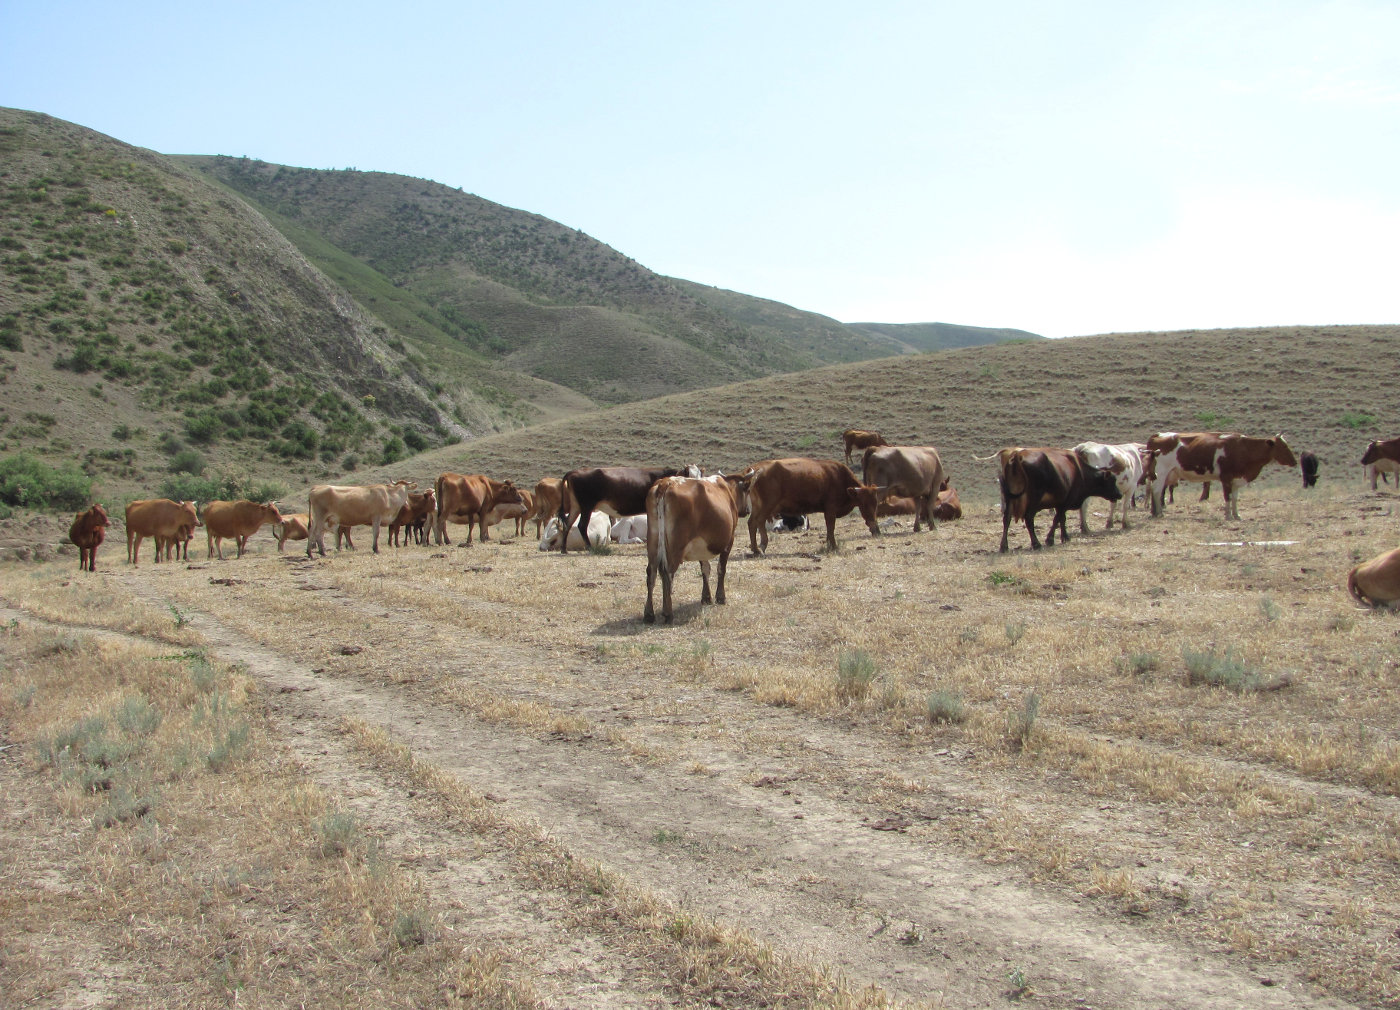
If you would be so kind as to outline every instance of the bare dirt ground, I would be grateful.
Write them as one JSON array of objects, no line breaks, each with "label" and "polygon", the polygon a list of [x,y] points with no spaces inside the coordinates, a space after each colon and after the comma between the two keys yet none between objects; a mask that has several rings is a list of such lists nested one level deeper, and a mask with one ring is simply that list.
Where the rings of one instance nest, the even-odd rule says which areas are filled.
[{"label": "bare dirt ground", "polygon": [[[782,958],[836,970],[852,991],[914,1005],[1106,1008],[1380,1006],[1400,1000],[1400,724],[1394,699],[1400,627],[1393,615],[1357,610],[1340,586],[1349,565],[1395,544],[1395,497],[1334,484],[1306,496],[1281,478],[1243,498],[1239,523],[1184,493],[1166,516],[1036,553],[995,554],[1000,518],[974,495],[965,519],[916,536],[896,523],[878,540],[849,518],[839,526],[840,554],[822,554],[820,532],[776,537],[762,559],[735,553],[726,608],[700,608],[696,573],[683,571],[674,626],[642,625],[644,546],[564,558],[517,539],[369,552],[280,556],[265,532],[247,558],[187,564],[126,566],[117,530],[90,577],[72,560],[6,566],[1,619],[81,630],[102,620],[59,608],[64,592],[105,593],[147,601],[256,680],[281,745],[326,794],[343,798],[422,887],[455,936],[491,945],[542,1006],[800,1005],[799,999],[688,989],[624,927],[580,908],[556,882],[521,874],[510,848],[442,813],[440,795],[367,740],[375,733],[486,802],[499,819],[625,881],[669,908],[749,935]],[[1204,653],[1258,676],[1244,691],[1188,683],[1189,657]],[[935,694],[966,706],[959,722],[930,719]]]}]

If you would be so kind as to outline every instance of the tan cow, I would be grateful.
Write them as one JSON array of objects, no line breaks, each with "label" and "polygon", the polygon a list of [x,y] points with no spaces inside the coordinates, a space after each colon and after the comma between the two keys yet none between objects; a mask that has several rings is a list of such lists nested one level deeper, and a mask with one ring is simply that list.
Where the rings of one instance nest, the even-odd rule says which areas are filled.
[{"label": "tan cow", "polygon": [[1395,607],[1400,604],[1400,548],[1395,548],[1357,566],[1350,571],[1347,581],[1347,587],[1351,596],[1361,604],[1374,607]]},{"label": "tan cow", "polygon": [[893,495],[914,498],[915,504],[913,532],[919,533],[921,519],[933,528],[935,520],[932,514],[932,508],[940,490],[946,482],[939,454],[936,449],[926,446],[886,446],[867,447],[862,458],[862,483],[877,488],[877,499]]},{"label": "tan cow", "polygon": [[286,540],[300,541],[308,539],[308,526],[309,522],[307,513],[296,513],[294,514],[282,514],[279,523],[274,524],[273,531],[278,540],[278,549],[279,553],[283,551]]},{"label": "tan cow", "polygon": [[128,562],[134,566],[139,566],[139,552],[142,540],[147,537],[156,538],[156,563],[160,562],[160,551],[164,540],[174,541],[182,532],[182,527],[194,528],[203,525],[198,516],[197,504],[193,501],[176,502],[169,499],[136,500],[126,505],[125,516],[128,550]]},{"label": "tan cow", "polygon": [[248,539],[264,524],[276,524],[282,520],[275,503],[262,504],[245,499],[230,501],[212,500],[202,509],[208,546],[207,558],[213,558],[217,547],[218,558],[222,560],[222,538],[234,538],[237,548],[237,557],[243,557]]},{"label": "tan cow", "polygon": [[717,475],[707,478],[666,477],[653,484],[646,495],[647,537],[647,596],[643,617],[646,624],[655,622],[653,595],[656,578],[659,573],[662,584],[662,617],[669,624],[673,619],[672,590],[674,575],[685,561],[699,562],[702,575],[701,605],[711,603],[710,576],[711,560],[718,558],[718,573],[714,603],[725,604],[724,584],[728,559],[733,547],[735,528],[739,512],[736,488],[747,486],[750,478]]},{"label": "tan cow", "polygon": [[498,502],[484,515],[483,522],[488,529],[507,519],[514,519],[515,536],[524,534],[527,519],[533,509],[533,495],[524,489],[516,488],[520,501],[516,502]]},{"label": "tan cow", "polygon": [[850,466],[852,462],[852,449],[864,450],[874,446],[885,446],[889,444],[879,432],[859,429],[847,429],[843,434],[843,439],[846,465]]},{"label": "tan cow", "polygon": [[416,483],[398,479],[392,483],[363,486],[318,485],[310,491],[307,557],[311,557],[313,548],[318,549],[321,556],[325,555],[323,538],[326,529],[368,524],[373,530],[373,552],[377,554],[380,528],[392,522],[408,499],[409,493],[417,487]]},{"label": "tan cow", "polygon": [[536,537],[541,536],[542,526],[562,511],[566,514],[572,509],[573,503],[570,495],[568,501],[562,500],[568,492],[560,478],[543,478],[536,485],[533,492],[534,505],[530,517],[536,524]]},{"label": "tan cow", "polygon": [[466,475],[443,471],[437,479],[435,485],[437,502],[435,544],[450,544],[447,528],[448,522],[464,524],[468,527],[466,544],[472,543],[472,524],[479,524],[482,542],[489,540],[485,519],[490,510],[498,504],[519,503],[521,499],[519,491],[511,481],[502,481],[479,474]]}]

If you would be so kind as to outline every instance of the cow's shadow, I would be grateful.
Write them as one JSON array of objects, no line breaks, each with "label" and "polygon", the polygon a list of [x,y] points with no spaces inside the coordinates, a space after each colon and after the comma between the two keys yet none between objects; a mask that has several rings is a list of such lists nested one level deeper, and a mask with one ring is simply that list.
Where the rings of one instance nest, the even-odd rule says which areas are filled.
[{"label": "cow's shadow", "polygon": [[[642,618],[640,605],[632,616],[606,622],[596,627],[591,633],[597,635],[624,637],[642,634],[653,628],[663,628],[667,626],[658,606],[655,625],[647,625]],[[680,627],[689,624],[713,606],[696,601],[674,605],[672,625]]]}]

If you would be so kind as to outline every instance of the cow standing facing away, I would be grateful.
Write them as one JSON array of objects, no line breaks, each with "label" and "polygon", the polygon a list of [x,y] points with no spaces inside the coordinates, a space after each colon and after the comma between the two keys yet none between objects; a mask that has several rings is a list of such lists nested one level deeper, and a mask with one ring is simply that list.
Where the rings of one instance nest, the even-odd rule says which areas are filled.
[{"label": "cow standing facing away", "polygon": [[1304,489],[1316,486],[1319,472],[1319,461],[1316,455],[1310,451],[1305,451],[1299,454],[1299,464]]},{"label": "cow standing facing away", "polygon": [[393,521],[417,485],[413,482],[398,480],[390,484],[359,486],[318,485],[312,488],[309,498],[309,518],[307,556],[311,558],[314,547],[325,557],[324,534],[328,528],[370,525],[373,530],[372,549],[377,554],[380,528]]},{"label": "cow standing facing away", "polygon": [[[640,513],[645,510],[647,493],[655,482],[667,477],[684,476],[700,477],[699,467],[691,467],[686,470],[675,468],[612,466],[574,469],[563,476],[561,494],[572,501],[566,512],[562,501],[558,516],[567,529],[577,528],[585,535],[586,545],[592,547],[592,541],[587,532],[589,518],[595,509],[600,509],[613,518]],[[559,551],[566,554],[569,544],[569,538],[560,538]]]},{"label": "cow standing facing away", "polygon": [[243,557],[248,539],[264,524],[276,524],[282,520],[275,503],[263,504],[244,499],[233,501],[211,501],[204,507],[203,514],[208,545],[207,558],[213,558],[217,547],[218,558],[222,561],[222,538],[233,538],[237,546],[237,557]]},{"label": "cow standing facing away", "polygon": [[876,488],[861,485],[849,467],[836,460],[818,460],[799,457],[768,460],[754,464],[744,473],[751,476],[749,487],[750,514],[748,521],[751,554],[757,555],[766,552],[768,541],[767,523],[777,515],[805,515],[821,512],[826,520],[827,546],[832,552],[837,549],[834,533],[835,522],[857,508],[872,535],[880,536],[876,513],[878,503]]},{"label": "cow standing facing away", "polygon": [[1034,517],[1040,510],[1053,509],[1055,514],[1046,537],[1045,545],[1053,545],[1056,526],[1060,529],[1062,542],[1069,543],[1065,519],[1069,509],[1078,509],[1087,497],[1102,497],[1114,502],[1121,498],[1116,477],[1112,472],[1087,465],[1075,451],[1061,448],[1003,448],[997,455],[1000,469],[1003,533],[999,549],[1001,553],[1007,553],[1009,524],[1024,519],[1033,550],[1041,548],[1034,526]]},{"label": "cow standing facing away", "polygon": [[1238,519],[1238,500],[1242,488],[1256,479],[1264,466],[1273,461],[1290,468],[1297,466],[1297,460],[1281,435],[1268,439],[1235,434],[1197,433],[1192,435],[1164,432],[1150,438],[1146,446],[1153,451],[1152,510],[1154,517],[1162,515],[1162,492],[1172,474],[1180,474],[1183,479],[1201,481],[1220,480],[1224,494],[1226,518]]},{"label": "cow standing facing away", "polygon": [[673,619],[672,592],[674,575],[685,561],[699,562],[702,575],[701,605],[711,603],[710,579],[711,560],[718,558],[718,572],[714,603],[725,604],[725,576],[739,512],[738,491],[749,483],[747,477],[731,478],[718,475],[708,478],[667,477],[652,485],[646,496],[647,538],[647,597],[642,620],[649,624],[655,621],[653,597],[656,578],[659,573],[662,584],[662,617],[669,624]]},{"label": "cow standing facing away", "polygon": [[69,540],[80,550],[80,570],[95,571],[95,559],[98,546],[104,541],[109,519],[104,507],[95,502],[90,508],[77,514],[69,529]]},{"label": "cow standing facing away", "polygon": [[882,500],[892,495],[912,498],[915,503],[913,532],[919,532],[921,519],[934,529],[933,504],[946,481],[938,452],[933,447],[891,446],[873,446],[866,449],[862,458],[862,482],[877,489],[878,499]]},{"label": "cow standing facing away", "polygon": [[[1106,444],[1087,440],[1072,448],[1087,465],[1112,472],[1121,495],[1120,527],[1128,530],[1126,515],[1134,490],[1143,479],[1144,475],[1143,457],[1147,447],[1141,443]],[[1080,507],[1080,528],[1082,533],[1089,534],[1087,499]],[[1119,502],[1111,502],[1106,529],[1112,530],[1115,512],[1119,507]]]},{"label": "cow standing facing away", "polygon": [[155,562],[159,564],[161,548],[181,536],[187,541],[193,529],[202,525],[195,501],[176,502],[168,499],[135,500],[126,506],[125,516],[128,550],[128,563],[139,567],[139,552],[142,540],[148,536],[156,540]]},{"label": "cow standing facing away", "polygon": [[863,451],[871,447],[885,446],[889,444],[879,432],[859,429],[847,429],[843,434],[843,439],[845,462],[847,466],[852,466],[852,449],[859,449]]}]

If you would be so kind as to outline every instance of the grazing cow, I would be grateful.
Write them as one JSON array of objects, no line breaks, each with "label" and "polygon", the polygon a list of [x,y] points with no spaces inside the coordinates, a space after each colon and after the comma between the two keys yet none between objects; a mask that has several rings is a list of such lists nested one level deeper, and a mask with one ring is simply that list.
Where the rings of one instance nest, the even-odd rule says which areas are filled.
[{"label": "grazing cow", "polygon": [[[1134,490],[1145,477],[1143,458],[1147,447],[1141,443],[1106,444],[1087,440],[1072,448],[1087,465],[1108,470],[1115,474],[1117,484],[1121,497],[1120,527],[1127,530],[1126,515]],[[1088,517],[1088,504],[1087,499],[1080,507],[1080,528],[1082,533],[1089,534]],[[1119,507],[1118,502],[1110,502],[1110,508],[1106,529],[1112,530],[1115,512]]]},{"label": "grazing cow", "polygon": [[932,516],[939,521],[950,521],[960,519],[963,514],[959,498],[955,489],[945,481],[943,489],[939,491],[932,508]]},{"label": "grazing cow", "polygon": [[109,521],[105,508],[100,504],[94,503],[89,509],[77,514],[69,529],[69,540],[80,550],[80,570],[95,571],[95,559],[98,546],[103,542]]},{"label": "grazing cow", "polygon": [[653,595],[656,578],[660,575],[662,586],[662,618],[668,624],[673,619],[672,592],[674,575],[685,561],[699,562],[702,575],[701,605],[711,603],[710,580],[711,560],[718,558],[718,575],[713,603],[725,604],[724,583],[728,559],[732,550],[739,509],[736,489],[747,485],[748,477],[730,478],[716,475],[708,478],[667,477],[654,484],[647,493],[647,598],[642,619],[649,624],[655,621]]},{"label": "grazing cow", "polygon": [[1316,455],[1310,451],[1305,451],[1299,454],[1299,463],[1304,489],[1315,486],[1318,479],[1319,462]]},{"label": "grazing cow", "polygon": [[849,429],[843,432],[844,454],[846,466],[852,466],[852,449],[859,449],[863,451],[871,447],[885,446],[889,444],[879,432],[858,429]]},{"label": "grazing cow", "polygon": [[[588,538],[586,542],[584,536],[577,527],[571,526],[568,533],[568,546],[575,551],[587,550],[590,545],[601,545],[606,541],[609,535],[611,523],[607,515],[600,511],[592,514],[588,522]],[[539,545],[539,551],[552,551],[559,548],[560,519],[556,516],[551,518],[545,526]]]},{"label": "grazing cow", "polygon": [[1034,515],[1041,510],[1053,509],[1055,514],[1046,537],[1046,546],[1053,545],[1056,526],[1060,529],[1062,542],[1069,542],[1065,520],[1068,510],[1079,508],[1087,497],[1101,497],[1113,502],[1121,498],[1116,475],[1110,471],[1088,465],[1074,450],[1055,448],[1005,448],[998,452],[1002,506],[1003,534],[999,548],[1001,553],[1008,552],[1008,532],[1011,521],[1024,520],[1033,550],[1041,547],[1034,526]]},{"label": "grazing cow", "polygon": [[208,545],[207,558],[213,558],[217,548],[218,558],[222,560],[222,540],[226,537],[233,538],[237,546],[237,557],[242,558],[249,537],[265,524],[276,524],[282,519],[275,503],[263,504],[244,499],[232,501],[211,501],[202,509]]},{"label": "grazing cow", "polygon": [[[436,496],[434,488],[421,492],[415,491],[410,493],[406,502],[389,526],[389,546],[407,545],[411,541],[412,533],[415,527],[421,530],[428,516],[436,512]],[[406,529],[407,531],[400,539],[401,531]],[[421,536],[418,542],[422,543]]]},{"label": "grazing cow", "polygon": [[480,526],[480,539],[484,542],[488,540],[486,516],[496,505],[519,504],[522,499],[519,491],[511,481],[502,481],[479,474],[466,475],[444,471],[437,479],[435,485],[437,504],[435,528],[435,544],[451,544],[446,528],[449,522],[467,525],[467,545],[472,544],[473,524]]},{"label": "grazing cow", "polygon": [[[601,509],[612,518],[642,513],[645,509],[647,490],[659,479],[675,476],[700,476],[699,468],[693,466],[685,469],[614,466],[575,469],[564,475],[561,482],[572,502],[566,513],[563,502],[557,515],[568,527],[583,530],[594,510]],[[559,550],[566,553],[572,537],[560,540]]]},{"label": "grazing cow", "polygon": [[1370,482],[1372,490],[1377,490],[1377,477],[1390,473],[1397,474],[1397,486],[1400,486],[1400,437],[1383,440],[1374,440],[1369,443],[1361,459],[1364,471]]},{"label": "grazing cow", "polygon": [[1297,460],[1281,435],[1270,438],[1249,437],[1234,433],[1202,433],[1182,434],[1166,432],[1152,436],[1146,446],[1155,453],[1151,464],[1155,472],[1151,483],[1153,516],[1161,516],[1163,508],[1162,493],[1170,477],[1175,473],[1187,480],[1219,480],[1222,484],[1227,518],[1238,519],[1238,498],[1243,486],[1253,482],[1267,463],[1275,462],[1291,468],[1297,465]]},{"label": "grazing cow", "polygon": [[1347,581],[1347,589],[1351,596],[1363,605],[1374,607],[1400,607],[1400,547],[1381,554],[1351,569]]},{"label": "grazing cow", "polygon": [[362,486],[317,485],[310,491],[307,557],[311,557],[314,547],[323,557],[325,553],[323,537],[327,529],[337,527],[347,528],[356,525],[370,525],[373,530],[372,551],[377,554],[380,528],[392,522],[408,499],[409,493],[417,487],[416,483],[398,479],[392,483]]},{"label": "grazing cow", "polygon": [[644,513],[634,516],[625,516],[619,519],[612,525],[609,536],[614,541],[620,544],[637,544],[646,542],[648,533],[648,516]]},{"label": "grazing cow", "polygon": [[180,536],[180,542],[186,542],[193,528],[202,525],[195,501],[175,502],[168,499],[135,500],[126,506],[125,516],[128,550],[128,563],[138,567],[141,542],[146,536],[156,540],[155,562],[159,563],[161,550],[167,540],[172,543]]},{"label": "grazing cow", "polygon": [[932,515],[932,505],[946,481],[938,452],[933,447],[889,446],[871,446],[865,450],[862,459],[862,483],[876,487],[879,499],[894,495],[914,498],[915,504],[913,533],[919,532],[921,519],[933,528],[935,521]]},{"label": "grazing cow", "polygon": [[516,536],[524,533],[527,518],[532,509],[532,496],[530,492],[517,488],[515,490],[519,500],[514,502],[498,502],[484,515],[483,522],[486,527],[493,527],[506,519],[513,519]]},{"label": "grazing cow", "polygon": [[877,494],[875,487],[862,485],[848,466],[836,460],[819,460],[801,457],[767,460],[754,464],[740,476],[751,476],[749,487],[750,512],[748,523],[751,554],[766,553],[768,538],[768,522],[777,515],[805,515],[821,512],[826,520],[827,547],[834,552],[837,548],[834,532],[835,522],[857,508],[872,535],[879,536],[880,532],[876,518]]},{"label": "grazing cow", "polygon": [[300,541],[308,538],[308,526],[309,522],[307,513],[282,514],[279,522],[273,525],[273,531],[278,541],[278,552],[282,553],[286,540]]}]

